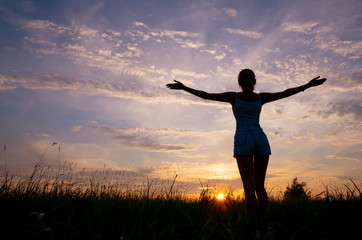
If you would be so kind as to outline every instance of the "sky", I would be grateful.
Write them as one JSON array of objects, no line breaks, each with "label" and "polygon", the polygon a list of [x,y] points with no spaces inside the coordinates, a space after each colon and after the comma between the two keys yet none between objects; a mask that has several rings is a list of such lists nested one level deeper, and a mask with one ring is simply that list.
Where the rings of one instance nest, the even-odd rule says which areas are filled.
[{"label": "sky", "polygon": [[235,159],[232,157],[235,122],[230,104],[202,100],[185,92],[167,89],[165,85],[176,79],[188,86],[210,92],[240,91],[237,81],[238,72],[244,68],[253,69],[257,79],[256,92],[276,92],[302,85],[318,75],[328,79],[324,85],[309,89],[292,97],[263,105],[260,123],[269,139],[272,150],[266,181],[267,189],[281,192],[294,177],[308,183],[308,187],[316,194],[326,185],[340,186],[352,179],[357,183],[362,183],[362,2],[358,0],[309,0],[297,1],[277,0],[273,1],[217,0],[184,1],[142,0],[56,0],[52,1],[28,0],[0,0],[0,142],[2,146],[0,165],[1,174],[8,170],[10,174],[28,174],[38,164],[63,167],[71,162],[74,169],[126,171],[151,179],[174,179],[177,173],[177,183],[189,192],[196,192],[201,185],[230,187],[237,192],[242,186]]}]

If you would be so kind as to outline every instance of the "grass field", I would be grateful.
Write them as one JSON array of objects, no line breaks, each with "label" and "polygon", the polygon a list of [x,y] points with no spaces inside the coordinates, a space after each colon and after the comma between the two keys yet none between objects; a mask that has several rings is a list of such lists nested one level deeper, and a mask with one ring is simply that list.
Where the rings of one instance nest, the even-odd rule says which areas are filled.
[{"label": "grass field", "polygon": [[[21,178],[13,176],[6,176],[0,180],[0,223],[1,239],[139,239],[203,239],[207,240],[228,239],[245,239],[248,223],[245,212],[245,206],[243,200],[229,193],[224,199],[219,200],[216,195],[207,189],[201,192],[199,198],[190,199],[174,190],[174,182],[159,191],[153,190],[151,184],[146,184],[144,188],[136,191],[110,183],[103,184],[100,180],[89,179],[89,184],[85,185],[64,178],[62,174],[50,178],[44,170],[36,167],[32,175]],[[359,188],[352,180],[353,185],[346,185],[344,190],[327,188],[324,193],[313,199],[296,200],[271,199],[271,212],[270,221],[273,228],[273,239],[362,239],[362,196]]]}]

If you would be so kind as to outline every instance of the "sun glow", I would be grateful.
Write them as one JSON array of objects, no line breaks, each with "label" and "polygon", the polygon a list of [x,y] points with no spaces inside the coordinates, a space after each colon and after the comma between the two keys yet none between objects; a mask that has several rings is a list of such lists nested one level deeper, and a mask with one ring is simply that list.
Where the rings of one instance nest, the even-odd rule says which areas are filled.
[{"label": "sun glow", "polygon": [[224,196],[226,195],[222,193],[218,193],[216,197],[218,201],[224,201],[226,196]]}]

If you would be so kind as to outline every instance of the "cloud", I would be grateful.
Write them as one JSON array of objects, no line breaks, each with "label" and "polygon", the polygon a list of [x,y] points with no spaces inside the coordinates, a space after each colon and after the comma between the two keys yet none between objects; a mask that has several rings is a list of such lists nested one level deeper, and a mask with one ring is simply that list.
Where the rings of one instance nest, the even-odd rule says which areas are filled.
[{"label": "cloud", "polygon": [[352,74],[350,78],[348,80],[349,83],[354,86],[361,86],[362,84],[362,69],[359,70],[353,73]]},{"label": "cloud", "polygon": [[[268,74],[264,77],[266,77],[273,81],[277,80],[280,83],[284,84],[288,83],[295,87],[297,81],[303,81],[302,84],[313,76],[317,76],[323,74],[323,72],[321,73],[321,62],[315,62],[314,64],[310,64],[308,55],[303,53],[298,55],[288,55],[278,58],[274,58],[272,62],[267,64],[271,64],[273,68],[278,69],[278,72],[274,74]],[[262,75],[265,75],[262,71],[261,72]]]},{"label": "cloud", "polygon": [[[83,36],[92,37],[97,37],[95,36],[99,35],[99,31],[95,29],[82,25],[78,27],[75,23],[73,23],[73,27],[76,29],[79,34],[79,35]],[[102,35],[105,37],[107,37],[107,35]]]},{"label": "cloud", "polygon": [[362,41],[343,41],[341,40],[337,37],[333,35],[327,36],[316,35],[315,40],[315,44],[313,45],[317,48],[324,50],[330,50],[344,57],[348,57],[353,60],[360,59],[362,56]]},{"label": "cloud", "polygon": [[[183,31],[164,30],[163,30],[158,30],[160,31],[157,31],[159,36],[167,36],[173,39],[176,39],[176,37],[181,37],[196,38],[200,38],[201,36],[200,34],[196,33],[189,32]],[[155,34],[156,36],[158,35],[156,34]]]},{"label": "cloud", "polygon": [[79,132],[81,130],[82,126],[83,125],[75,125],[71,127],[70,131],[73,132]]},{"label": "cloud", "polygon": [[[133,59],[143,57],[145,51],[140,44],[144,42],[155,42],[161,44],[165,42],[168,44],[175,44],[182,48],[207,52],[213,54],[214,50],[207,49],[201,35],[198,33],[183,31],[152,29],[142,22],[136,21],[124,31],[120,32],[112,29],[100,30],[79,24],[73,20],[69,26],[62,25],[48,20],[28,20],[21,29],[28,31],[29,35],[24,38],[27,44],[24,48],[39,55],[62,55],[73,60],[73,64],[86,65],[110,71],[117,74],[121,73],[140,76],[145,75],[150,66],[142,66],[145,59],[141,61],[127,61],[127,59]],[[151,51],[158,51],[155,48]]]},{"label": "cloud", "polygon": [[249,31],[244,30],[240,29],[227,28],[223,28],[223,30],[231,34],[241,35],[244,36],[255,39],[259,39],[263,37],[264,35],[262,33]]},{"label": "cloud", "polygon": [[238,15],[238,10],[231,8],[226,7],[219,9],[221,8],[211,7],[212,14],[215,15],[225,15],[225,14],[230,17],[237,17]]},{"label": "cloud", "polygon": [[195,145],[188,145],[167,143],[154,140],[157,139],[161,139],[172,140],[176,139],[181,135],[185,135],[186,131],[185,130],[169,129],[154,129],[156,130],[133,128],[117,128],[103,127],[99,126],[97,127],[92,127],[93,131],[97,131],[108,134],[112,139],[119,140],[123,146],[131,149],[135,149],[152,152],[168,152],[189,150],[195,150],[199,147]]},{"label": "cloud", "polygon": [[360,159],[355,158],[351,157],[341,156],[331,155],[329,155],[325,158],[335,160],[347,161],[351,161],[359,163],[360,161]]},{"label": "cloud", "polygon": [[308,22],[304,23],[292,22],[283,22],[281,26],[283,31],[288,32],[295,32],[307,34],[311,34],[315,33],[311,30],[320,24],[317,22]]},{"label": "cloud", "polygon": [[175,103],[185,105],[195,104],[205,106],[211,106],[219,108],[229,108],[229,104],[225,103],[212,101],[206,101],[190,95],[179,92],[173,92],[167,89],[164,84],[161,89],[156,86],[142,82],[137,79],[134,79],[127,81],[124,77],[123,80],[115,79],[79,79],[55,75],[31,76],[8,75],[0,74],[0,91],[6,91],[20,88],[24,88],[32,90],[40,90],[57,91],[64,90],[78,93],[76,94],[95,95],[100,95],[115,98],[127,99],[145,104],[166,104]]},{"label": "cloud", "polygon": [[354,72],[348,73],[335,74],[335,76],[331,79],[327,82],[331,85],[332,89],[341,92],[362,92],[362,69],[360,69]]},{"label": "cloud", "polygon": [[[110,97],[128,99],[148,104],[169,103],[176,103],[188,105],[193,104],[218,107],[219,108],[224,108],[229,106],[224,103],[212,101],[207,101],[185,94],[176,94],[169,92],[162,92],[159,88],[147,83],[141,82],[136,79],[132,79],[132,81],[125,81],[107,79],[103,80],[79,79],[55,75],[33,76],[17,76],[0,74],[0,91],[13,90],[19,88],[24,88],[34,90],[42,90],[57,91],[62,90],[75,91],[79,94],[96,95],[104,95]],[[187,74],[191,74],[191,72],[186,72]],[[165,88],[166,91],[170,91]]]},{"label": "cloud", "polygon": [[[284,22],[281,26],[283,32],[291,32],[301,34],[296,41],[298,41],[307,45],[311,45],[315,48],[321,49],[322,50],[331,51],[340,55],[344,57],[348,57],[353,60],[360,59],[362,56],[362,41],[341,40],[341,38],[336,35],[335,29],[327,25],[321,25],[320,23],[316,22],[298,23],[300,22]],[[303,35],[308,35],[304,38]]]},{"label": "cloud", "polygon": [[126,35],[134,37],[141,37],[143,41],[150,40],[154,40],[157,42],[172,41],[177,44],[183,48],[199,49],[206,45],[200,41],[202,35],[195,33],[185,31],[163,30],[153,29],[149,27],[145,24],[141,22],[134,22],[133,25],[137,28],[132,28],[126,31]]},{"label": "cloud", "polygon": [[190,71],[186,71],[179,69],[172,69],[171,71],[174,76],[182,76],[195,78],[202,79],[207,78],[212,76],[206,74],[202,74]]},{"label": "cloud", "polygon": [[224,59],[226,55],[225,53],[220,54],[222,55],[218,55],[213,58],[217,60],[219,60],[217,61]]},{"label": "cloud", "polygon": [[65,77],[63,77],[56,75],[34,76],[13,76],[0,74],[0,90],[3,90],[19,88],[25,88],[35,90],[70,90],[78,91],[79,93],[88,94],[105,94],[109,96],[125,98],[131,98],[130,93],[133,89],[132,86],[125,84],[121,82],[101,81],[83,80]]},{"label": "cloud", "polygon": [[225,12],[228,16],[235,17],[239,14],[238,13],[237,10],[229,8],[222,8],[221,11]]},{"label": "cloud", "polygon": [[273,50],[272,49],[264,48],[265,52],[269,54],[270,53],[280,53],[280,48],[277,48]]},{"label": "cloud", "polygon": [[[142,22],[135,22],[126,31],[118,32],[111,29],[102,31],[82,25],[80,25],[73,21],[69,27],[45,20],[29,20],[24,28],[29,32],[29,36],[24,36],[25,44],[25,49],[38,55],[56,55],[65,57],[72,60],[74,64],[91,67],[109,71],[114,74],[122,74],[140,77],[145,77],[145,81],[153,81],[169,75],[171,71],[165,71],[165,68],[158,69],[153,65],[146,64],[154,55],[159,55],[163,48],[155,48],[149,49],[148,45],[142,43],[146,41],[153,41],[164,46],[163,42],[170,44],[175,44],[180,47],[201,52],[207,52],[214,56],[217,51],[205,48],[206,44],[202,42],[201,34],[183,31],[164,30],[152,29]],[[193,73],[192,76],[204,78],[209,75]],[[221,54],[215,58],[221,60],[225,56]],[[59,33],[68,36],[59,38]]]},{"label": "cloud", "polygon": [[354,119],[354,120],[359,121],[362,119],[362,103],[361,99],[352,99],[352,100],[337,102],[329,102],[330,110],[326,113],[331,114],[335,113],[339,116],[351,115]]},{"label": "cloud", "polygon": [[24,28],[28,29],[37,30],[41,31],[55,33],[53,34],[59,35],[67,32],[71,32],[72,30],[71,28],[63,25],[59,25],[53,22],[46,20],[29,20],[24,27]]}]

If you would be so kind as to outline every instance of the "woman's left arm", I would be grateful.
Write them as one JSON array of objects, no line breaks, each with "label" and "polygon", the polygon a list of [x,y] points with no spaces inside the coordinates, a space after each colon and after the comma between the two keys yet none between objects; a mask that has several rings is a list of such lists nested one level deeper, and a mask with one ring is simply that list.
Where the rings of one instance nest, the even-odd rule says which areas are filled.
[{"label": "woman's left arm", "polygon": [[286,90],[281,92],[271,93],[260,93],[261,99],[262,97],[262,102],[263,104],[281,99],[294,95],[303,91],[311,87],[322,85],[327,79],[325,78],[320,79],[320,76],[314,78],[306,84],[298,87],[290,88]]}]

